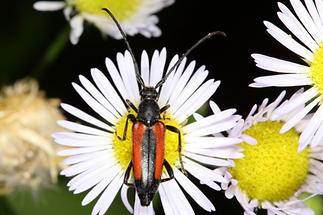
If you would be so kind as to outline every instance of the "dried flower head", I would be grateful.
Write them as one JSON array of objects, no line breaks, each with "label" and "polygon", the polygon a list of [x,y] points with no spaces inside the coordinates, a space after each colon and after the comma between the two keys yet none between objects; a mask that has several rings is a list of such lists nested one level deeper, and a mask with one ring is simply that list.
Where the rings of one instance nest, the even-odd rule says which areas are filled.
[{"label": "dried flower head", "polygon": [[51,132],[59,130],[56,121],[64,117],[58,110],[59,99],[46,99],[43,92],[39,90],[38,83],[34,80],[29,80],[25,79],[17,82],[12,86],[4,87],[0,93],[0,187],[0,196],[19,188],[29,188],[33,190],[37,189],[41,186],[50,184],[52,182],[56,182],[59,169],[61,164],[56,156],[56,146],[53,142],[51,136]]}]

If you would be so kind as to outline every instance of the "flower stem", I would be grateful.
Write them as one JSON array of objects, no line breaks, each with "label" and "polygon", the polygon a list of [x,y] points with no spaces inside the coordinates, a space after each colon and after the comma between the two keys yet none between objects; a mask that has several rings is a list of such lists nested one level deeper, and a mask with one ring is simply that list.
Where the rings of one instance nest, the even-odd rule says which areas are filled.
[{"label": "flower stem", "polygon": [[40,79],[39,78],[44,74],[46,67],[47,67],[53,63],[58,57],[61,52],[69,41],[69,26],[65,26],[62,30],[56,37],[47,49],[43,55],[39,62],[30,74],[31,77]]}]

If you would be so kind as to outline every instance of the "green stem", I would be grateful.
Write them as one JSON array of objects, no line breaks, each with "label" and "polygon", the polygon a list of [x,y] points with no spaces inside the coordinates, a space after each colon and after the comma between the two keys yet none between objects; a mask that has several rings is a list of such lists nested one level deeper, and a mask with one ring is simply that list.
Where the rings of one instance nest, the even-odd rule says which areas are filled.
[{"label": "green stem", "polygon": [[8,202],[7,198],[3,196],[1,197],[0,198],[0,214],[12,215],[16,214],[15,213],[11,206]]},{"label": "green stem", "polygon": [[69,40],[69,35],[70,29],[69,31],[69,26],[66,26],[57,36],[52,43],[47,49],[42,57],[39,62],[30,74],[31,77],[36,78],[40,78],[43,74],[48,66],[52,64],[57,58],[68,42]]}]

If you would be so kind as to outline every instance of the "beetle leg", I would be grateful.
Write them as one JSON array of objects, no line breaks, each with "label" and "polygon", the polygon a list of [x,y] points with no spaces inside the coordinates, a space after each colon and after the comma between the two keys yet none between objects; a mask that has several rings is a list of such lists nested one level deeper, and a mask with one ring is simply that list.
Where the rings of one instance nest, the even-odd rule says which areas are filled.
[{"label": "beetle leg", "polygon": [[129,119],[134,123],[136,120],[135,116],[133,114],[129,114],[127,117],[127,118],[124,129],[123,133],[123,137],[122,138],[117,135],[118,139],[123,141],[126,140],[127,136],[128,123]]},{"label": "beetle leg", "polygon": [[138,110],[130,100],[126,99],[126,103],[128,107],[132,108],[137,114],[138,112]]},{"label": "beetle leg", "polygon": [[123,183],[128,186],[133,187],[134,185],[133,183],[129,183],[128,181],[130,176],[130,172],[132,167],[132,163],[131,160],[125,172],[124,178],[124,182]]},{"label": "beetle leg", "polygon": [[170,106],[168,103],[167,105],[166,105],[160,109],[160,114],[164,113]]},{"label": "beetle leg", "polygon": [[168,162],[167,160],[164,160],[163,166],[164,165],[169,176],[168,178],[161,179],[161,183],[164,182],[174,179],[174,176],[172,168]]},{"label": "beetle leg", "polygon": [[182,152],[181,136],[180,130],[179,129],[175,127],[170,125],[166,125],[166,129],[167,129],[173,132],[178,134],[178,145],[179,159],[181,167],[181,170],[183,174],[187,176],[187,173],[185,169],[184,170],[184,166],[183,164],[181,150]]}]

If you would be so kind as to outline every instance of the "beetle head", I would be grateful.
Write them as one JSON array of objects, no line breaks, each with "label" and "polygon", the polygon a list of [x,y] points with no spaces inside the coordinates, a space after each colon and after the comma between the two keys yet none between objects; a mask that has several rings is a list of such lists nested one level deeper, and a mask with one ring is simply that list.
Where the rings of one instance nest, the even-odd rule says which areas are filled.
[{"label": "beetle head", "polygon": [[140,95],[142,99],[150,99],[157,100],[158,96],[158,93],[154,87],[146,87],[146,86],[140,91]]}]

